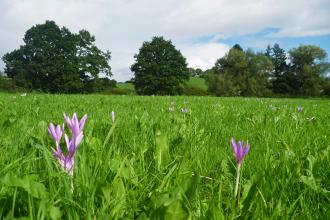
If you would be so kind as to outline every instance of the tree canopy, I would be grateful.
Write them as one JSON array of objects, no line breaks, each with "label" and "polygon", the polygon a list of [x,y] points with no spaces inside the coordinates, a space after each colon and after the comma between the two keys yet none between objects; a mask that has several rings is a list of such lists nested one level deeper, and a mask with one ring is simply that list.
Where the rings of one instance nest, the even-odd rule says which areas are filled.
[{"label": "tree canopy", "polygon": [[225,56],[217,60],[211,72],[207,77],[209,92],[219,96],[268,96],[272,94],[296,96],[317,96],[322,94],[327,95],[329,90],[329,79],[326,78],[326,74],[329,70],[330,66],[326,59],[327,55],[323,49],[317,46],[309,45],[300,45],[299,47],[291,49],[288,53],[277,44],[272,47],[268,46],[265,53],[256,53],[251,50],[244,50],[236,43]]},{"label": "tree canopy", "polygon": [[149,95],[153,94],[160,95],[172,95],[179,94],[182,90],[182,84],[189,79],[189,71],[187,67],[186,59],[182,55],[180,51],[175,48],[171,41],[166,40],[162,37],[154,37],[151,42],[144,42],[138,53],[135,56],[135,63],[131,67],[132,72],[134,72],[134,82],[135,88],[138,94]]},{"label": "tree canopy", "polygon": [[91,35],[88,31],[82,30],[77,33],[73,33],[65,27],[60,28],[54,21],[47,21],[43,24],[38,24],[27,30],[23,39],[24,43],[20,48],[8,53],[3,56],[3,60],[5,63],[5,72],[9,78],[13,78],[16,85],[30,89],[39,90],[46,92],[62,92],[66,93],[79,92],[84,92],[86,85],[90,84],[90,80],[97,81],[100,72],[107,76],[111,76],[111,69],[108,63],[111,57],[109,50],[103,53],[95,44],[95,37]]},{"label": "tree canopy", "polygon": [[298,47],[291,49],[289,52],[291,64],[291,70],[296,78],[296,85],[297,93],[301,95],[315,96],[320,94],[322,85],[322,77],[324,73],[326,73],[329,68],[329,64],[326,60],[327,54],[323,49],[317,46],[311,45],[302,45]]},{"label": "tree canopy", "polygon": [[213,66],[214,73],[208,77],[209,91],[217,95],[232,96],[263,96],[270,93],[268,78],[271,73],[273,66],[269,58],[263,54],[254,52],[250,50],[245,51],[237,44],[231,48],[225,56],[217,60],[214,67]]}]

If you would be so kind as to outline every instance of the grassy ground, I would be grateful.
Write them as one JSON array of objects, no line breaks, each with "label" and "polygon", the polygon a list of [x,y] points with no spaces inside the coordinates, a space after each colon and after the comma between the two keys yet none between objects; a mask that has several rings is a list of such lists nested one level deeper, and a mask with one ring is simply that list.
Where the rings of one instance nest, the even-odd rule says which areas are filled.
[{"label": "grassy ground", "polygon": [[118,83],[117,86],[119,88],[127,89],[132,90],[134,90],[134,85],[131,83]]},{"label": "grassy ground", "polygon": [[[190,77],[189,81],[187,82],[187,86],[190,87],[192,87],[201,90],[201,91],[206,92],[207,90],[207,85],[204,79],[203,78],[195,77]],[[130,91],[130,93],[135,93],[134,89],[134,85],[131,83],[118,83],[117,86],[119,89],[127,91]],[[200,94],[196,94],[194,95],[198,95]]]},{"label": "grassy ground", "polygon": [[204,90],[205,92],[207,89],[207,83],[206,85],[205,79],[197,77],[190,77],[190,78],[187,84],[190,86],[196,87]]},{"label": "grassy ground", "polygon": [[[244,219],[330,219],[330,146],[329,142],[330,130],[330,100],[227,98],[203,97],[157,97],[78,95],[39,95],[29,94],[24,97],[0,93],[0,218],[26,217],[34,219],[225,219]],[[47,127],[50,122],[61,124],[65,121],[62,116],[63,111],[70,115],[75,111],[80,117],[87,112],[88,117],[84,130],[85,137],[77,152],[74,171],[74,191],[71,190],[69,176],[61,170],[51,151],[55,144],[47,132]],[[230,137],[250,142],[251,148],[243,163],[239,197],[234,199],[235,175],[235,161],[230,145]],[[116,112],[116,123],[112,123],[110,115],[111,110]],[[174,104],[174,112],[167,111],[172,101]],[[181,107],[190,110],[185,114],[180,112]],[[304,107],[302,112],[297,111],[298,106]]]}]

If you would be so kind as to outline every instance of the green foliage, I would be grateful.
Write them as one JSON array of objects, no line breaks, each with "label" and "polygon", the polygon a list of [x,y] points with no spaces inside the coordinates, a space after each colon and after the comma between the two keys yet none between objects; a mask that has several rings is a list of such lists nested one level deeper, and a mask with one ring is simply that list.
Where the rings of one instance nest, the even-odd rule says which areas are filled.
[{"label": "green foliage", "polygon": [[208,91],[212,93],[217,96],[239,96],[240,94],[239,88],[238,87],[234,85],[233,78],[230,74],[226,73],[222,73],[224,74],[214,74],[209,76],[208,79],[209,84]]},{"label": "green foliage", "polygon": [[[328,219],[329,214],[330,188],[330,148],[328,139],[330,128],[329,120],[329,100],[298,99],[225,98],[211,97],[154,97],[87,95],[63,95],[29,94],[24,97],[0,93],[0,219],[24,218],[35,219],[296,219]],[[74,176],[74,191],[70,187],[70,178],[62,171],[52,153],[51,147],[55,146],[47,131],[48,122],[63,123],[62,112],[69,114],[77,112],[79,116],[87,112],[88,118],[84,128],[84,139],[77,152]],[[238,203],[234,199],[235,175],[235,161],[230,144],[230,137],[248,141],[251,146],[251,150],[245,159],[242,167],[240,199]],[[110,113],[113,109],[116,113],[116,122],[112,123]],[[189,114],[182,114],[180,110],[183,106],[189,109]],[[168,113],[168,108],[173,101],[174,111]],[[305,109],[301,112],[297,112],[297,105]],[[269,108],[270,104],[277,109]]]},{"label": "green foliage", "polygon": [[110,93],[112,94],[121,95],[136,95],[135,89],[133,84],[131,83],[118,83],[116,88],[112,89]]},{"label": "green foliage", "polygon": [[2,76],[0,76],[0,91],[13,92],[26,92],[26,89],[25,89],[21,87],[16,86],[11,78],[6,77]]},{"label": "green foliage", "polygon": [[204,74],[208,82],[208,91],[218,96],[272,96],[272,94],[278,95],[295,96],[318,96],[327,94],[327,83],[324,75],[328,73],[330,65],[326,60],[327,53],[319,47],[310,45],[302,45],[289,51],[289,57],[286,53],[277,43],[272,47],[268,46],[264,54],[254,52],[250,50],[244,51],[239,45],[235,45],[225,56],[217,60],[214,67],[210,70],[208,74]]},{"label": "green foliage", "polygon": [[271,48],[268,44],[265,55],[270,58],[274,66],[274,71],[272,75],[271,74],[272,91],[277,94],[294,94],[295,92],[294,85],[295,87],[296,81],[294,76],[292,73],[289,68],[289,64],[287,64],[287,57],[286,53],[284,49],[280,48],[279,44],[273,44],[275,45]]},{"label": "green foliage", "polygon": [[206,82],[204,78],[196,77],[190,77],[189,81],[185,84],[183,91],[183,94],[189,96],[204,96],[209,94],[207,91],[207,86]]},{"label": "green foliage", "polygon": [[171,41],[167,41],[162,37],[154,37],[151,42],[144,42],[138,53],[135,56],[136,62],[132,65],[131,69],[135,76],[134,81],[135,89],[138,94],[145,95],[171,95],[180,94],[182,90],[182,84],[189,79],[189,71],[187,67],[186,59],[182,55],[174,46]]},{"label": "green foliage", "polygon": [[326,61],[327,53],[323,49],[317,46],[309,45],[300,45],[299,47],[291,49],[289,52],[291,62],[292,70],[296,78],[297,86],[297,93],[301,95],[308,96],[315,96],[320,95],[322,82],[322,77],[330,68],[330,64]]},{"label": "green foliage", "polygon": [[5,71],[8,77],[13,78],[16,85],[29,89],[55,93],[61,92],[63,93],[84,92],[86,83],[87,85],[92,80],[97,80],[99,72],[111,76],[110,67],[108,63],[110,59],[110,52],[103,52],[95,46],[95,38],[87,30],[81,30],[78,34],[72,33],[65,27],[59,28],[54,21],[46,21],[45,23],[34,26],[26,31],[23,39],[24,45],[17,49],[3,56],[3,60],[6,64]]},{"label": "green foliage", "polygon": [[330,96],[330,77],[328,77],[324,79],[322,87],[322,95]]},{"label": "green foliage", "polygon": [[224,57],[217,60],[213,69],[214,74],[209,74],[207,81],[208,81],[208,90],[212,93],[218,96],[266,96],[270,94],[270,85],[268,79],[273,69],[273,65],[268,57],[262,54],[254,52],[250,50],[244,51],[236,44]]},{"label": "green foliage", "polygon": [[194,69],[196,68],[188,68],[189,72],[189,76],[194,77],[201,77],[203,73],[203,71],[199,68]]}]

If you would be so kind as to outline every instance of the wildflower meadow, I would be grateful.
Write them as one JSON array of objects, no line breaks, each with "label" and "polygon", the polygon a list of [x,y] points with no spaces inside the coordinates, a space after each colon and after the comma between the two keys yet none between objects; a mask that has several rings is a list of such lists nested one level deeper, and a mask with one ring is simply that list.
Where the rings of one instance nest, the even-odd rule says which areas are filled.
[{"label": "wildflower meadow", "polygon": [[87,95],[7,94],[0,93],[0,219],[172,219],[330,219],[330,101],[323,99],[218,98],[214,97],[121,96]]}]

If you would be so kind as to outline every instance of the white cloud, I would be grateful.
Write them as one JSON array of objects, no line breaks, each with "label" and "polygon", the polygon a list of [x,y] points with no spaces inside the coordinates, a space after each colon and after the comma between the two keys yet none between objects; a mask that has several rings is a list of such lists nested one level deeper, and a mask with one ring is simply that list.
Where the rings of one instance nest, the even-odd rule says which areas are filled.
[{"label": "white cloud", "polygon": [[[81,29],[86,29],[96,36],[97,45],[104,50],[110,50],[112,54],[111,64],[115,79],[128,79],[132,76],[129,70],[130,65],[135,61],[133,57],[143,42],[149,40],[156,35],[162,35],[167,39],[171,39],[187,58],[189,65],[204,68],[208,68],[215,59],[224,54],[228,47],[227,45],[218,44],[213,41],[195,43],[199,38],[205,36],[214,36],[218,39],[229,38],[257,32],[266,28],[280,28],[279,32],[269,37],[286,37],[324,35],[330,33],[330,0],[262,0],[161,0],[155,1],[147,0],[20,0],[0,0],[0,55],[17,48],[22,42],[23,35],[27,29],[36,24],[42,23],[46,20],[54,20],[59,26],[65,26],[74,31]],[[0,63],[0,68],[4,65]]]},{"label": "white cloud", "polygon": [[216,60],[225,55],[225,54],[230,48],[228,45],[219,43],[212,42],[208,42],[210,43],[191,45],[185,47],[181,50],[182,54],[187,58],[188,64],[191,67],[195,68],[199,68],[203,70],[213,67],[216,61]]}]

